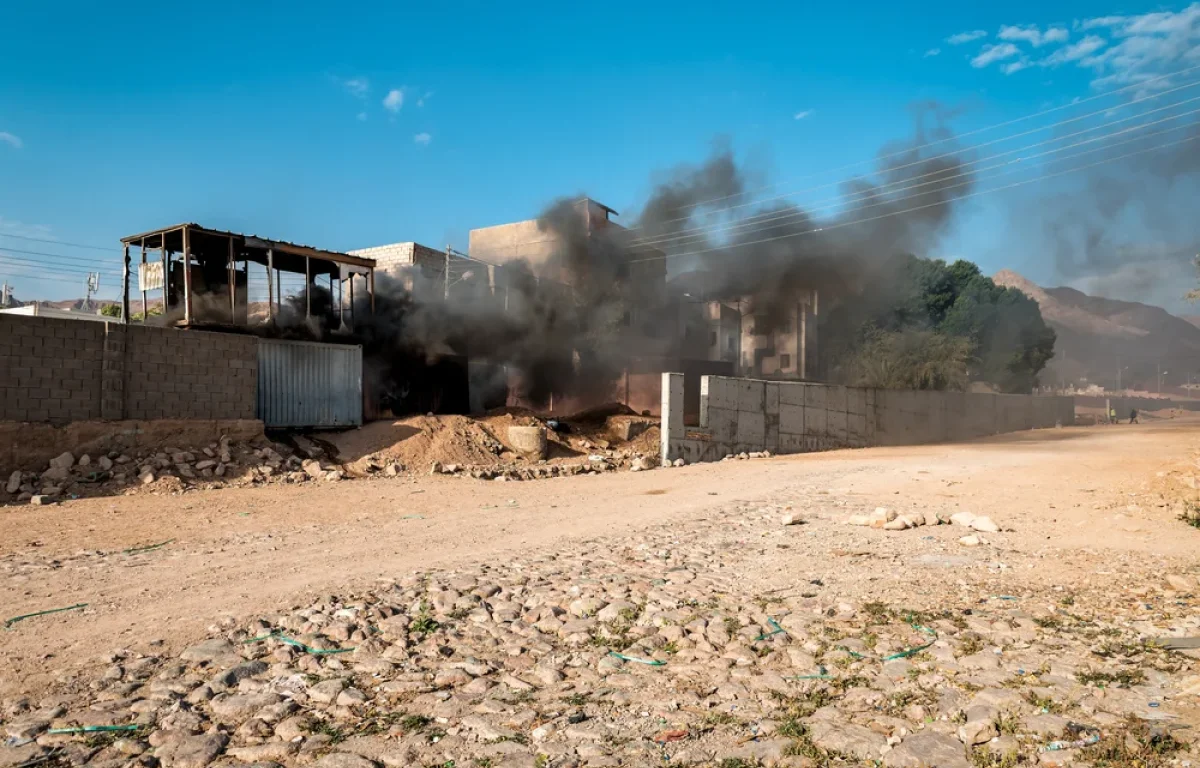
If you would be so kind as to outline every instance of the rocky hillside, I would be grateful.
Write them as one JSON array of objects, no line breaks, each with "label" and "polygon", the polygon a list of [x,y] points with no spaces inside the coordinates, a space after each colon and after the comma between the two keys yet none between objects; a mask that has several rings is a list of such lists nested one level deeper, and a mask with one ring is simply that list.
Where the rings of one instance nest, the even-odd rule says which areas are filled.
[{"label": "rocky hillside", "polygon": [[1043,288],[1014,272],[1004,269],[994,276],[995,283],[1020,289],[1038,302],[1043,316],[1057,333],[1056,355],[1043,379],[1047,384],[1053,381],[1086,381],[1112,387],[1117,384],[1117,370],[1122,369],[1122,385],[1154,391],[1158,388],[1158,370],[1164,371],[1164,390],[1186,382],[1188,375],[1200,375],[1200,327],[1159,307],[1089,295],[1072,288]]}]

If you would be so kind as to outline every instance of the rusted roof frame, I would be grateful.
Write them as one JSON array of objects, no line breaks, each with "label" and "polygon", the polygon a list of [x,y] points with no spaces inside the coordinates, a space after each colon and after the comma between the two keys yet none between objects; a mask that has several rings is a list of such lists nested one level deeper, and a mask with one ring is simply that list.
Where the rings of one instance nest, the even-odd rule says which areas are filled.
[{"label": "rusted roof frame", "polygon": [[371,270],[376,266],[375,260],[289,242],[273,240],[252,235],[207,228],[194,223],[183,223],[122,238],[121,243],[128,244],[141,243],[144,237],[147,241],[147,248],[161,248],[162,238],[169,234],[182,231],[186,227],[189,231],[199,234],[227,238],[240,238],[246,247],[261,250],[273,249],[277,253],[284,253],[300,257],[307,257]]}]

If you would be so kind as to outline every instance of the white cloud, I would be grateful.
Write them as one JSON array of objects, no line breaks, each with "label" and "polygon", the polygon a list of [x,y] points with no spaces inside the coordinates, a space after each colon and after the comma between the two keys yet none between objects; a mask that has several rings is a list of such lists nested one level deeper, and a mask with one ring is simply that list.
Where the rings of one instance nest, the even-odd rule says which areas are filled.
[{"label": "white cloud", "polygon": [[1010,62],[1001,67],[1001,71],[1006,75],[1010,75],[1027,68],[1031,65],[1028,59],[1022,58],[1016,61]]},{"label": "white cloud", "polygon": [[402,108],[404,100],[404,92],[400,89],[391,89],[383,100],[382,104],[385,109],[393,113],[398,113]]},{"label": "white cloud", "polygon": [[414,143],[424,146],[428,146],[432,140],[431,133],[423,132],[415,135],[413,138]]},{"label": "white cloud", "polygon": [[983,30],[974,30],[957,33],[945,39],[947,43],[954,46],[965,44],[977,40],[986,36],[987,32]]},{"label": "white cloud", "polygon": [[423,108],[428,100],[431,99],[434,94],[434,91],[428,91],[423,94],[417,101],[417,108]]},{"label": "white cloud", "polygon": [[802,120],[812,115],[815,110],[809,109],[795,113],[794,118],[796,120]]},{"label": "white cloud", "polygon": [[999,39],[1012,42],[1026,42],[1035,47],[1040,47],[1046,44],[1066,41],[1069,37],[1069,32],[1063,27],[1050,27],[1044,33],[1035,25],[1022,26],[1016,25],[1002,25],[997,36]]},{"label": "white cloud", "polygon": [[1107,44],[1104,39],[1095,35],[1089,35],[1078,42],[1062,47],[1041,62],[1041,66],[1056,66],[1064,63],[1075,62],[1087,58]]},{"label": "white cloud", "polygon": [[[1097,88],[1119,87],[1138,83],[1200,63],[1200,3],[1194,3],[1177,12],[1156,12],[1133,16],[1108,16],[1085,20],[1081,25],[1084,29],[1102,30],[1109,34],[1108,47],[1100,46],[1077,59],[1079,66],[1091,69],[1096,75],[1092,85]],[[1146,91],[1155,87],[1168,87],[1174,84],[1176,78],[1165,78],[1146,86]]]},{"label": "white cloud", "polygon": [[17,136],[11,133],[0,131],[0,143],[4,143],[8,144],[15,149],[21,149],[23,146],[23,141]]},{"label": "white cloud", "polygon": [[369,81],[364,78],[352,78],[341,81],[343,88],[351,95],[361,99],[368,95],[370,88]]},{"label": "white cloud", "polygon": [[941,53],[941,49],[936,47],[927,50],[923,55],[923,58],[937,57]]},{"label": "white cloud", "polygon": [[975,68],[984,68],[994,63],[1010,58],[1019,54],[1019,49],[1011,43],[1002,43],[994,45],[989,44],[984,46],[980,53],[971,60],[971,66]]}]

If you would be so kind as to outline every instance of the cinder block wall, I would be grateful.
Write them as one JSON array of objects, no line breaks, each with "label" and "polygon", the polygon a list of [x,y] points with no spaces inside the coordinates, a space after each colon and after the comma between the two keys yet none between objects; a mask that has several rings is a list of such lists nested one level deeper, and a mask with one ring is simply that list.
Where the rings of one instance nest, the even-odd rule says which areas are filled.
[{"label": "cinder block wall", "polygon": [[257,382],[257,338],[250,336],[175,330],[165,328],[19,316],[0,314],[0,421],[37,422],[136,419],[255,419]]},{"label": "cinder block wall", "polygon": [[102,365],[106,323],[60,320],[0,314],[0,420],[26,421],[101,419]]},{"label": "cinder block wall", "polygon": [[898,391],[793,382],[779,382],[708,376],[701,378],[700,429],[688,429],[683,426],[682,390],[683,374],[663,373],[662,440],[663,457],[669,460],[711,461],[742,452],[798,453],[849,447],[917,444],[970,439],[994,434],[1073,423],[1074,398],[922,391]]}]

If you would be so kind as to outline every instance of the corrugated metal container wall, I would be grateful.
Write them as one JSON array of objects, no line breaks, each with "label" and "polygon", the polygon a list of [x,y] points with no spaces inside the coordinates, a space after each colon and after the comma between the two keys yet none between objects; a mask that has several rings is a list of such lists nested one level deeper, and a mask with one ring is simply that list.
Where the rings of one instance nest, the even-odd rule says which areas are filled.
[{"label": "corrugated metal container wall", "polygon": [[360,426],[363,420],[362,367],[362,346],[267,339],[260,339],[258,349],[258,415],[267,428],[322,428]]}]

